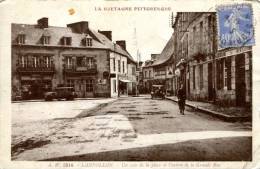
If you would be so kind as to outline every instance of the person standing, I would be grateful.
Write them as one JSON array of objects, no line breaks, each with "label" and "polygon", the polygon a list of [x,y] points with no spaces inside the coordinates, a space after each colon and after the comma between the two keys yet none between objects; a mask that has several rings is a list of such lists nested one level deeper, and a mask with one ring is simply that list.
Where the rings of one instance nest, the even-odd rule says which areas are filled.
[{"label": "person standing", "polygon": [[183,114],[184,116],[185,104],[186,96],[183,84],[181,84],[180,88],[179,88],[177,96],[178,98],[178,102],[180,113],[181,114]]}]

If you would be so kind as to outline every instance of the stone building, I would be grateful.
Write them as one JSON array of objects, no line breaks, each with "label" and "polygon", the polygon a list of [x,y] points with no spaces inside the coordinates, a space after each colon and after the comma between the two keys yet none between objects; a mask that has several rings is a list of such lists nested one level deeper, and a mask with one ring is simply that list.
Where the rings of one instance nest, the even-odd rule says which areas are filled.
[{"label": "stone building", "polygon": [[121,46],[112,42],[112,31],[95,31],[90,28],[88,22],[85,21],[69,24],[65,27],[48,26],[48,18],[43,18],[38,20],[38,23],[34,25],[24,24],[12,24],[12,96],[20,95],[25,96],[28,98],[42,98],[44,92],[52,90],[58,86],[72,86],[79,97],[108,97],[112,96],[111,90],[113,86],[111,80],[113,76],[110,71],[111,66],[110,59],[113,53],[125,59],[119,64],[125,64],[124,68],[127,73],[127,58],[134,62],[129,53]]},{"label": "stone building", "polygon": [[178,87],[181,82],[185,86],[187,99],[202,101],[213,101],[221,104],[242,106],[251,103],[252,75],[252,68],[251,63],[252,51],[251,47],[242,47],[219,49],[217,37],[218,33],[217,28],[216,12],[178,12],[173,27],[176,37],[175,41],[176,57],[175,63],[176,65],[175,72],[180,72],[179,77],[175,79]]}]

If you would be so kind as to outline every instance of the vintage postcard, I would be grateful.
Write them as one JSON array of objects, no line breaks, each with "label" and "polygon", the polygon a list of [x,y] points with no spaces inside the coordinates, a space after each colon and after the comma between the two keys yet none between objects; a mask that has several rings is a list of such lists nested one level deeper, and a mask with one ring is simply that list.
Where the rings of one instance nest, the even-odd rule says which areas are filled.
[{"label": "vintage postcard", "polygon": [[260,75],[259,43],[260,3],[256,1],[191,1],[165,1],[148,1],[70,0],[66,1],[50,0],[26,0],[14,1],[6,0],[0,2],[1,25],[0,34],[0,80],[1,140],[0,169],[27,168],[139,168],[210,169],[260,169],[259,105]]}]

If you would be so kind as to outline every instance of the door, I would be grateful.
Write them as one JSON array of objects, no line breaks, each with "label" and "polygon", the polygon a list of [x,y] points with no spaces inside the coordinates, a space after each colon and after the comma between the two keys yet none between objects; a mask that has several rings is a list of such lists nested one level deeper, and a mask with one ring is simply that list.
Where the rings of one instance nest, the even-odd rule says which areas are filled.
[{"label": "door", "polygon": [[212,71],[212,63],[208,63],[208,100],[213,100],[213,98],[214,100],[213,95],[214,90],[213,92],[213,86]]},{"label": "door", "polygon": [[94,80],[92,79],[86,79],[85,84],[86,84],[85,93],[86,91],[85,97],[94,97]]},{"label": "door", "polygon": [[236,62],[235,67],[236,71],[235,69],[236,84],[235,82],[236,92],[236,104],[237,106],[241,106],[245,105],[246,96],[246,92],[245,75],[245,58],[244,54],[240,54],[236,56],[236,58],[235,62]]}]

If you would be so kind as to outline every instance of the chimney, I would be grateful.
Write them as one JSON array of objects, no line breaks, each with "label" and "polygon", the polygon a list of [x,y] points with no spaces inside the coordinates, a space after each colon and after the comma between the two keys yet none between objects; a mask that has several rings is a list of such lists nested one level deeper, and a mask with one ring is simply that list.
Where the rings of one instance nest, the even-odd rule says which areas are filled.
[{"label": "chimney", "polygon": [[98,30],[98,32],[104,35],[111,41],[112,41],[112,31],[102,31]]},{"label": "chimney", "polygon": [[72,29],[72,32],[76,33],[80,33],[80,34],[84,33],[88,33],[89,27],[89,25],[87,21],[80,21],[82,22],[70,23],[72,24],[67,24],[67,28],[68,27]]},{"label": "chimney", "polygon": [[123,48],[125,51],[126,49],[126,41],[124,40],[119,40],[121,41],[116,41],[116,45],[117,44]]},{"label": "chimney", "polygon": [[39,28],[43,29],[44,28],[48,28],[48,18],[46,17],[44,17],[42,18],[37,21],[37,26],[38,24]]}]

